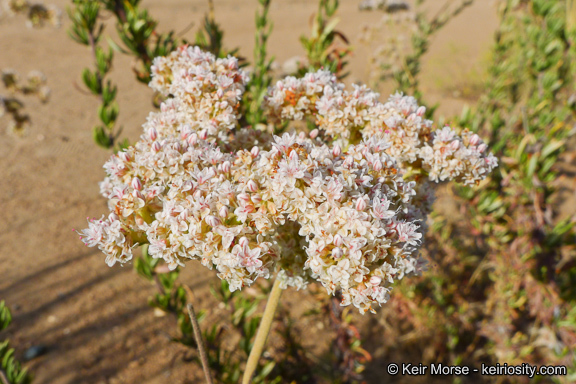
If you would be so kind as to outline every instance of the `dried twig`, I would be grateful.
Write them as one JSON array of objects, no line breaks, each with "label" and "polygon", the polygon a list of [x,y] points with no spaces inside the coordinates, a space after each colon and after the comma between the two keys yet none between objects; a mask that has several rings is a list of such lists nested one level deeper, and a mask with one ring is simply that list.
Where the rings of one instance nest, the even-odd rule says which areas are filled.
[{"label": "dried twig", "polygon": [[5,374],[1,369],[0,372],[0,379],[2,383],[3,384],[10,384]]},{"label": "dried twig", "polygon": [[188,301],[187,308],[188,312],[191,322],[201,361],[207,384],[213,384],[213,380],[209,369],[209,365],[205,346],[200,329],[196,315],[192,304],[193,294],[191,290],[188,286],[184,285],[184,287],[188,294]]}]

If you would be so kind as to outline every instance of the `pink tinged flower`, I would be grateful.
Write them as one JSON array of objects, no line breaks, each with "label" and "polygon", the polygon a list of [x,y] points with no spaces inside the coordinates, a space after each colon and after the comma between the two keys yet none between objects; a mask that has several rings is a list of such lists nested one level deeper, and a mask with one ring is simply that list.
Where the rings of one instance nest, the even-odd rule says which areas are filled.
[{"label": "pink tinged flower", "polygon": [[89,228],[83,230],[77,233],[79,234],[81,239],[83,243],[89,247],[93,247],[97,245],[102,241],[104,232],[104,227],[100,222],[96,223],[89,223]]},{"label": "pink tinged flower", "polygon": [[341,147],[339,145],[335,145],[332,150],[332,153],[334,157],[339,157],[342,152]]},{"label": "pink tinged flower", "polygon": [[189,145],[193,146],[197,144],[198,136],[196,133],[193,133],[187,137],[187,141]]},{"label": "pink tinged flower", "polygon": [[338,247],[335,247],[332,251],[332,255],[334,259],[339,259],[343,256],[343,252],[342,248]]},{"label": "pink tinged flower", "polygon": [[381,284],[382,280],[382,278],[378,276],[372,276],[370,279],[370,284],[374,286],[379,286]]},{"label": "pink tinged flower", "polygon": [[245,204],[249,203],[251,201],[250,197],[251,196],[246,193],[241,193],[237,195],[237,199],[241,202]]},{"label": "pink tinged flower", "polygon": [[262,261],[258,258],[261,252],[261,248],[255,248],[251,250],[247,245],[238,254],[241,258],[241,265],[247,268],[248,272],[252,273],[254,272],[263,265]]},{"label": "pink tinged flower", "polygon": [[155,141],[152,146],[153,151],[158,152],[162,149],[162,145],[157,141]]},{"label": "pink tinged flower", "polygon": [[395,212],[389,209],[390,202],[386,198],[382,199],[375,197],[373,201],[372,208],[374,216],[380,219],[384,220],[392,218],[395,214]]},{"label": "pink tinged flower", "polygon": [[333,242],[336,247],[340,247],[343,243],[343,239],[341,235],[337,234],[334,237]]},{"label": "pink tinged flower", "polygon": [[256,194],[251,196],[251,201],[256,204],[260,203],[262,201],[262,197],[260,195]]},{"label": "pink tinged flower", "polygon": [[311,139],[315,139],[318,135],[319,134],[319,130],[317,129],[315,129],[311,131],[309,136],[310,136]]},{"label": "pink tinged flower", "polygon": [[248,246],[249,242],[249,240],[245,237],[241,237],[239,240],[238,244],[243,248]]},{"label": "pink tinged flower", "polygon": [[210,215],[205,218],[206,223],[212,227],[215,227],[221,224],[221,220],[215,216],[211,215]]},{"label": "pink tinged flower", "polygon": [[187,139],[192,133],[190,126],[187,124],[185,124],[182,129],[180,135],[180,137],[182,141],[186,141]]},{"label": "pink tinged flower", "polygon": [[404,242],[411,245],[416,246],[423,235],[417,232],[418,226],[412,223],[399,223],[395,226],[399,237],[398,242]]},{"label": "pink tinged flower", "polygon": [[151,141],[155,141],[157,139],[158,135],[158,134],[155,128],[153,127],[151,127],[148,131],[148,136]]},{"label": "pink tinged flower", "polygon": [[258,184],[253,180],[249,180],[247,184],[247,189],[252,192],[257,192],[258,190]]},{"label": "pink tinged flower", "polygon": [[229,173],[231,169],[231,165],[230,161],[224,161],[226,162],[222,163],[222,172],[227,173]]},{"label": "pink tinged flower", "polygon": [[421,117],[422,116],[423,116],[426,110],[426,107],[422,106],[420,106],[416,111],[416,115]]},{"label": "pink tinged flower", "polygon": [[480,138],[477,134],[473,134],[470,138],[470,144],[474,146],[478,145],[480,142]]},{"label": "pink tinged flower", "polygon": [[142,183],[139,178],[135,177],[132,180],[131,184],[132,188],[133,188],[138,191],[141,191],[143,187]]},{"label": "pink tinged flower", "polygon": [[452,141],[449,146],[451,150],[455,151],[459,149],[460,145],[460,142],[456,140],[454,141]]},{"label": "pink tinged flower", "polygon": [[226,206],[223,206],[219,209],[219,213],[220,217],[225,218],[228,216],[229,211],[227,207]]},{"label": "pink tinged flower", "polygon": [[214,168],[204,168],[197,176],[197,180],[198,184],[202,185],[203,184],[215,176],[215,173]]},{"label": "pink tinged flower", "polygon": [[356,200],[356,204],[355,206],[357,211],[362,211],[367,208],[367,204],[365,200],[361,198],[360,198]]},{"label": "pink tinged flower", "polygon": [[131,160],[131,158],[127,152],[120,152],[119,151],[118,156],[123,162],[130,162]]},{"label": "pink tinged flower", "polygon": [[380,160],[376,160],[373,165],[373,169],[376,171],[380,171],[383,167],[382,162]]},{"label": "pink tinged flower", "polygon": [[251,151],[250,152],[252,157],[257,157],[260,151],[259,147],[255,146],[251,149]]},{"label": "pink tinged flower", "polygon": [[202,140],[206,140],[208,136],[208,131],[205,129],[200,131],[198,137]]},{"label": "pink tinged flower", "polygon": [[477,148],[477,149],[479,153],[483,153],[487,148],[487,145],[484,143],[480,144]]}]

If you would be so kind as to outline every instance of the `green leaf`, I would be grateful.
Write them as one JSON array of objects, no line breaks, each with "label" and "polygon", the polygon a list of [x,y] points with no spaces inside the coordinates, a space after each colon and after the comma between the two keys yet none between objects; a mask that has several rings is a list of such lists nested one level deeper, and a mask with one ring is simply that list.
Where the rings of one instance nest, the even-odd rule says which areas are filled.
[{"label": "green leaf", "polygon": [[97,144],[103,148],[107,149],[111,148],[112,144],[112,140],[110,138],[106,133],[105,129],[101,126],[97,126],[93,128],[93,138],[96,143]]}]

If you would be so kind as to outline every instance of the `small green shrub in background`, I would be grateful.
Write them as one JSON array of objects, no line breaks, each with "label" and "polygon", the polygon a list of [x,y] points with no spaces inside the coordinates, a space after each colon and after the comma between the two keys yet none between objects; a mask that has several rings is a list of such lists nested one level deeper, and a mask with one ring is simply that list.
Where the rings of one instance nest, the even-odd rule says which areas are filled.
[{"label": "small green shrub in background", "polygon": [[[23,368],[19,362],[14,357],[14,349],[10,347],[9,340],[0,341],[0,383],[5,384],[29,384],[32,380],[32,376],[28,374],[27,369]],[[6,306],[3,300],[0,303],[0,332],[6,329],[12,321],[12,316],[10,311]]]},{"label": "small green shrub in background", "polygon": [[[398,305],[409,310],[407,317],[395,319],[412,325],[403,332],[387,332],[391,345],[400,350],[411,348],[413,359],[425,362],[477,365],[481,362],[492,364],[566,365],[569,375],[553,377],[554,382],[571,383],[576,379],[576,318],[574,308],[576,301],[576,274],[575,219],[559,211],[558,191],[562,186],[564,153],[573,151],[576,115],[576,34],[566,26],[566,2],[542,0],[507,0],[499,2],[500,25],[497,34],[485,93],[476,107],[466,109],[453,123],[471,127],[489,139],[502,163],[499,169],[475,190],[465,187],[454,188],[454,212],[451,216],[435,214],[427,250],[436,267],[423,276],[419,284],[405,288]],[[525,382],[527,377],[501,377],[504,382]],[[494,379],[483,377],[489,383]]]}]

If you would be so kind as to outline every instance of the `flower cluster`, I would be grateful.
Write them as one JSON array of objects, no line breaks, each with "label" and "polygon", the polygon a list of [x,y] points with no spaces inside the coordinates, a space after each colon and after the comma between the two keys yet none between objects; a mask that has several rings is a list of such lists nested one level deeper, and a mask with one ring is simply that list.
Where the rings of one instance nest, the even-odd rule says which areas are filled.
[{"label": "flower cluster", "polygon": [[[154,63],[152,87],[172,97],[163,103],[160,111],[150,115],[140,140],[133,146],[111,157],[104,167],[108,176],[100,185],[111,211],[108,217],[90,221],[88,229],[81,231],[80,236],[88,246],[98,246],[106,255],[108,265],[130,261],[135,245],[149,244],[148,252],[153,257],[163,259],[172,270],[193,259],[212,269],[235,290],[251,284],[259,277],[279,279],[283,288],[291,286],[301,289],[313,281],[321,283],[331,295],[341,289],[344,305],[352,304],[364,313],[387,301],[390,288],[394,281],[426,269],[419,252],[434,194],[429,181],[406,178],[406,164],[422,160],[422,172],[429,172],[430,180],[453,178],[464,181],[485,176],[486,172],[485,148],[476,135],[465,133],[461,138],[444,130],[431,133],[431,123],[421,119],[422,111],[408,98],[394,97],[386,104],[378,103],[376,94],[361,86],[348,94],[332,74],[322,71],[308,75],[303,79],[288,78],[271,89],[264,106],[274,123],[315,116],[318,128],[328,136],[339,135],[344,139],[322,142],[313,131],[310,136],[285,133],[265,142],[266,135],[251,128],[235,127],[240,120],[238,108],[247,78],[233,58],[218,59],[193,47],[183,47],[166,58],[157,58]],[[410,140],[419,148],[415,158],[400,149]],[[355,142],[346,132],[355,132],[366,137]],[[376,131],[379,123],[384,130],[378,134],[366,133]],[[416,137],[406,138],[410,128]],[[213,140],[214,136],[230,140]]]},{"label": "flower cluster", "polygon": [[159,57],[155,58],[151,69],[153,78],[149,86],[166,96],[170,95],[174,97],[163,107],[173,111],[171,122],[151,122],[152,125],[165,124],[175,125],[188,124],[195,131],[204,132],[211,136],[217,133],[233,129],[237,126],[239,117],[238,110],[248,77],[238,66],[238,60],[232,57],[217,59],[210,53],[204,52],[197,47],[182,46],[167,57]]},{"label": "flower cluster", "polygon": [[361,138],[381,137],[391,144],[386,152],[404,169],[414,169],[425,172],[432,181],[454,179],[465,184],[476,184],[498,164],[496,158],[491,154],[486,153],[486,146],[477,135],[464,131],[461,137],[448,127],[432,132],[433,121],[424,118],[426,108],[417,104],[415,98],[398,94],[393,95],[386,103],[378,102],[379,95],[364,86],[354,86],[353,92],[348,92],[330,72],[320,70],[301,79],[288,77],[271,88],[265,100],[265,105],[272,121],[301,120],[307,117],[313,118],[319,130],[332,138],[341,138],[344,145],[357,141]]}]

